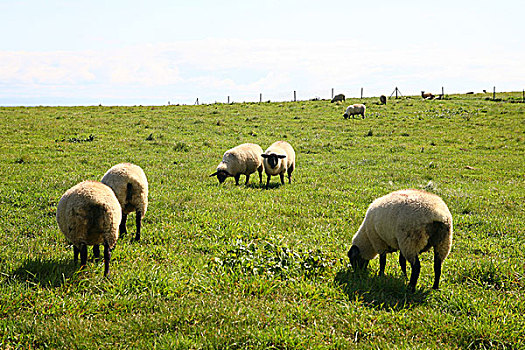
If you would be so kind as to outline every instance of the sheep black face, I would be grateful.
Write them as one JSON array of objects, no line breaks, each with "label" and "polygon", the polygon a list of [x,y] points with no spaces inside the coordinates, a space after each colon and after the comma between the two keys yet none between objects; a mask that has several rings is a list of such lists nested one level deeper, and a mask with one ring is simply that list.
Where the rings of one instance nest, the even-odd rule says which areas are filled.
[{"label": "sheep black face", "polygon": [[360,270],[364,270],[368,267],[369,260],[363,259],[360,254],[360,251],[358,247],[354,245],[351,248],[348,252],[348,256],[350,260],[351,265],[355,272],[356,271]]},{"label": "sheep black face", "polygon": [[344,119],[348,119],[349,115],[346,113],[343,114]]},{"label": "sheep black face", "polygon": [[221,184],[225,181],[228,176],[232,176],[229,173],[223,170],[219,170],[221,171],[216,171],[216,172],[210,175],[210,177],[217,176],[217,178],[220,184]]},{"label": "sheep black face", "polygon": [[271,153],[273,154],[262,154],[261,156],[264,158],[266,158],[269,165],[272,169],[276,167],[278,165],[279,161],[279,159],[283,159],[286,158],[286,155],[277,154]]}]

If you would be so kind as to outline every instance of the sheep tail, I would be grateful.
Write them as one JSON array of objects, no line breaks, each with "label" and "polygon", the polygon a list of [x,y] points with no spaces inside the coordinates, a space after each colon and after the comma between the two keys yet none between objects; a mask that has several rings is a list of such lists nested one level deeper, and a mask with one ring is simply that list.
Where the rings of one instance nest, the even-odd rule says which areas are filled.
[{"label": "sheep tail", "polygon": [[126,197],[126,202],[130,202],[132,199],[133,190],[131,182],[127,184]]}]

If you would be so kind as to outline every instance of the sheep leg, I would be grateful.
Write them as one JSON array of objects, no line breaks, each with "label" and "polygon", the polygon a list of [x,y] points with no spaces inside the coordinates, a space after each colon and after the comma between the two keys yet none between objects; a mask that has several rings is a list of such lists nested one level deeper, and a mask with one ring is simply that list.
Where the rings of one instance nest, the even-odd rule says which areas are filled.
[{"label": "sheep leg", "polygon": [[250,174],[247,174],[246,177],[245,185],[248,185],[249,183]]},{"label": "sheep leg", "polygon": [[95,260],[95,261],[99,261],[100,257],[100,249],[99,245],[94,245],[93,248],[93,253]]},{"label": "sheep leg", "polygon": [[269,187],[270,179],[271,179],[271,175],[268,175],[267,173],[267,178],[266,189],[270,188]]},{"label": "sheep leg", "polygon": [[415,256],[415,258],[410,260],[409,261],[411,265],[411,275],[409,283],[409,291],[414,292],[419,277],[420,271],[420,262],[418,256]]},{"label": "sheep leg", "polygon": [[434,253],[434,283],[432,288],[437,290],[438,288],[439,290],[439,282],[441,274],[442,260],[439,255],[435,252]]},{"label": "sheep leg", "polygon": [[291,181],[292,175],[292,171],[294,170],[290,168],[289,170],[288,168],[288,176],[289,184],[291,184],[292,180]]},{"label": "sheep leg", "polygon": [[384,273],[386,265],[386,252],[382,253],[381,253],[379,257],[380,267],[379,272],[379,276],[384,276]]},{"label": "sheep leg", "polygon": [[406,259],[400,251],[399,256],[399,263],[401,267],[401,269],[405,277],[406,278],[407,278],[406,265]]},{"label": "sheep leg", "polygon": [[236,185],[239,185],[240,175],[241,174],[238,174],[234,176]]},{"label": "sheep leg", "polygon": [[258,170],[260,180],[260,184],[262,184],[263,180],[262,171],[262,167],[259,169]]},{"label": "sheep leg", "polygon": [[281,182],[282,186],[283,185],[285,184],[284,179],[284,172],[283,172],[279,174]]},{"label": "sheep leg", "polygon": [[81,266],[85,266],[87,262],[87,248],[86,244],[81,244],[80,251]]},{"label": "sheep leg", "polygon": [[119,233],[122,234],[127,234],[126,224],[127,218],[127,214],[123,212],[121,222],[119,226]]},{"label": "sheep leg", "polygon": [[136,211],[136,212],[136,227],[137,233],[136,231],[135,241],[140,241],[141,231],[142,212],[139,210]]},{"label": "sheep leg", "polygon": [[80,251],[76,246],[73,246],[74,254],[74,263],[76,264],[78,262],[78,258]]},{"label": "sheep leg", "polygon": [[104,242],[104,276],[107,277],[109,273],[109,265],[111,258],[111,251],[107,242]]}]

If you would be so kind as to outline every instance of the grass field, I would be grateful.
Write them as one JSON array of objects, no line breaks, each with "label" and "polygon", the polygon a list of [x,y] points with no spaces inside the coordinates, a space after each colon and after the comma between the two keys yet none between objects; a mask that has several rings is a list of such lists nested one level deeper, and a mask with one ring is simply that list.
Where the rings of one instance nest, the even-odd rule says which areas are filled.
[{"label": "grass field", "polygon": [[[366,100],[367,118],[343,120],[344,106],[322,101],[181,106],[0,108],[0,349],[59,348],[219,348],[359,348],[512,349],[525,348],[525,112],[520,93],[499,94],[501,101],[486,100],[485,95],[452,95],[445,100],[424,101],[417,97],[388,101],[388,105],[378,105],[375,98]],[[372,260],[367,274],[354,274],[345,255],[371,201],[392,190],[417,187],[440,195],[448,205],[454,218],[454,244],[443,268],[440,291],[433,291],[432,253],[421,254],[422,271],[415,294],[406,293],[407,282],[398,267],[397,252],[387,257],[386,277],[378,277],[379,259]],[[150,205],[144,221],[141,243],[131,243],[135,231],[133,214],[128,221],[129,235],[119,238],[107,279],[103,277],[103,263],[90,262],[81,272],[73,263],[73,252],[55,223],[56,206],[63,192],[84,179],[99,180],[110,166],[127,160],[143,167],[150,183]],[[268,191],[253,174],[250,186],[236,186],[231,178],[219,187],[216,177],[210,178],[226,149],[245,142],[256,142],[264,149],[279,139],[290,141],[297,153],[297,165],[291,185],[280,186],[275,176]]]}]

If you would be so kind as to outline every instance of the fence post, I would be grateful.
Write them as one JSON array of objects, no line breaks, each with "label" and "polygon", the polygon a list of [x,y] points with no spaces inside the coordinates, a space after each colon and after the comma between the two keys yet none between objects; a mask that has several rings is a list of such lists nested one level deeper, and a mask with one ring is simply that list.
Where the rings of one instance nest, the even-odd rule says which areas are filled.
[{"label": "fence post", "polygon": [[494,85],[493,90],[493,100],[495,100],[496,96],[496,88]]},{"label": "fence post", "polygon": [[262,93],[260,93],[260,103],[262,103]]},{"label": "fence post", "polygon": [[296,92],[294,89],[294,102],[296,102],[297,101],[296,96]]},{"label": "fence post", "polygon": [[442,95],[441,93],[443,99],[444,97],[444,87],[442,87]]},{"label": "fence post", "polygon": [[331,99],[335,98],[334,97],[334,88],[332,88],[331,91]]},{"label": "fence post", "polygon": [[363,97],[363,88],[361,88],[361,100]]},{"label": "fence post", "polygon": [[230,96],[227,96],[227,104],[230,104]]}]

